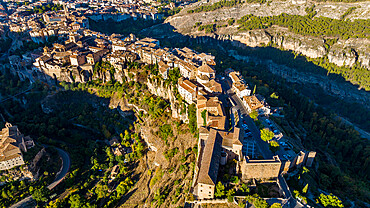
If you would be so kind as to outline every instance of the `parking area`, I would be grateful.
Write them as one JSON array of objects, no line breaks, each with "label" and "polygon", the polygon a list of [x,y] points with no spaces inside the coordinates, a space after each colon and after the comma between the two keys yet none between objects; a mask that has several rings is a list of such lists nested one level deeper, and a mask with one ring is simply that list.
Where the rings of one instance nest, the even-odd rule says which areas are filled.
[{"label": "parking area", "polygon": [[297,154],[292,150],[292,146],[288,143],[284,140],[286,139],[282,139],[278,141],[278,142],[280,146],[280,150],[276,152],[281,160],[288,160],[293,161]]},{"label": "parking area", "polygon": [[274,135],[275,140],[279,141],[282,137],[283,139],[283,135],[281,131],[279,126],[277,124],[267,117],[262,117],[259,119],[265,127],[266,128],[267,128],[274,133],[275,137]]},{"label": "parking area", "polygon": [[246,155],[250,157],[251,158],[256,158],[257,156],[256,145],[256,141],[255,143],[254,139],[250,138],[246,137],[248,138],[244,138],[243,142],[243,146],[242,151],[243,155]]}]

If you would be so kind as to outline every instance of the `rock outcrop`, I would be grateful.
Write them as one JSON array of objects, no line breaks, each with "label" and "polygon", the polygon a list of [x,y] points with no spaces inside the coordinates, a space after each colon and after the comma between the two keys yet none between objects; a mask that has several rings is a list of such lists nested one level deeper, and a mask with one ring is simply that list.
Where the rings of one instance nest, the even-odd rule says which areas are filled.
[{"label": "rock outcrop", "polygon": [[181,108],[185,107],[187,108],[187,104],[186,103],[184,107],[178,102],[174,93],[174,86],[170,85],[166,86],[164,82],[164,81],[156,79],[152,77],[149,77],[147,81],[148,90],[153,94],[157,96],[161,97],[169,101],[171,107],[172,117],[175,118],[182,120],[184,123],[188,123],[188,117],[186,112],[187,111]]},{"label": "rock outcrop", "polygon": [[[240,4],[230,8],[224,8],[209,12],[191,13],[187,13],[188,10],[193,9],[205,4],[209,5],[218,1],[216,0],[197,2],[186,7],[178,14],[167,19],[164,24],[169,24],[178,32],[185,35],[200,36],[210,36],[214,37],[216,33],[219,39],[227,39],[237,41],[250,47],[254,47],[271,44],[285,50],[290,50],[301,54],[311,58],[322,58],[327,56],[330,63],[333,63],[339,66],[353,66],[357,64],[370,70],[369,59],[370,61],[370,40],[362,38],[351,38],[347,40],[340,40],[329,48],[325,43],[324,38],[318,37],[312,37],[300,35],[290,32],[285,28],[274,26],[268,29],[260,30],[242,31],[238,31],[238,24],[226,27],[218,27],[215,34],[206,34],[202,31],[198,31],[194,26],[195,22],[200,22],[204,25],[211,24],[223,25],[232,18],[237,20],[246,15],[252,14],[256,16],[275,16],[284,13],[292,15],[307,15],[305,8],[313,6],[314,2],[302,1],[273,1],[269,3],[261,4]],[[318,16],[340,19],[342,15],[352,7],[357,7],[344,18],[351,20],[358,19],[370,19],[370,2],[344,3],[322,2],[324,3],[315,3],[314,11],[316,11]]]},{"label": "rock outcrop", "polygon": [[278,29],[255,30],[244,32],[238,33],[234,35],[229,35],[230,39],[234,41],[237,41],[250,47],[254,47],[272,44],[285,50],[290,50],[301,54],[311,58],[322,58],[327,54],[327,50],[324,46],[326,41],[322,38],[316,37],[306,37],[294,34],[277,28]]}]

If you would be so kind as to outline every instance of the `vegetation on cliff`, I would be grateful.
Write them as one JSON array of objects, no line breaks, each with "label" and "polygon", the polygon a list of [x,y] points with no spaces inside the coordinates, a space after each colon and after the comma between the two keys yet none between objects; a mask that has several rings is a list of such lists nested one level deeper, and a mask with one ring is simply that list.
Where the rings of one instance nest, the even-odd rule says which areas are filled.
[{"label": "vegetation on cliff", "polygon": [[352,84],[357,85],[366,90],[366,91],[370,91],[370,75],[369,70],[361,66],[358,63],[351,67],[345,66],[338,66],[333,63],[329,63],[328,59],[326,58],[319,58],[315,59],[307,58],[308,61],[310,61],[316,65],[326,69],[328,74],[337,74],[341,76],[346,80],[351,82]]},{"label": "vegetation on cliff", "polygon": [[244,16],[236,22],[240,25],[238,30],[245,31],[256,29],[262,29],[270,27],[273,25],[276,25],[289,28],[289,30],[293,32],[298,34],[305,35],[325,37],[338,37],[343,39],[354,38],[370,38],[370,28],[367,26],[370,25],[370,20],[368,19],[364,20],[358,19],[352,21],[348,20],[341,20],[333,19],[325,17],[316,17],[312,19],[311,15],[302,16],[298,15],[291,15],[284,13],[277,16],[265,16],[267,17],[249,15]]},{"label": "vegetation on cliff", "polygon": [[[187,13],[194,13],[205,12],[212,11],[225,7],[232,7],[236,5],[240,4],[243,2],[240,0],[229,0],[231,1],[226,0],[222,0],[220,1],[215,3],[211,5],[207,5],[198,7],[196,9],[192,10],[188,10]],[[249,3],[255,2],[253,1],[262,3],[266,1],[264,0],[250,0],[251,2]]]},{"label": "vegetation on cliff", "polygon": [[0,91],[0,99],[1,101],[1,96],[6,97],[12,95],[14,95],[25,90],[30,87],[30,86],[27,79],[25,82],[22,82],[17,76],[13,76],[10,71],[9,69],[4,69],[6,70],[0,71],[0,86],[1,84]]}]

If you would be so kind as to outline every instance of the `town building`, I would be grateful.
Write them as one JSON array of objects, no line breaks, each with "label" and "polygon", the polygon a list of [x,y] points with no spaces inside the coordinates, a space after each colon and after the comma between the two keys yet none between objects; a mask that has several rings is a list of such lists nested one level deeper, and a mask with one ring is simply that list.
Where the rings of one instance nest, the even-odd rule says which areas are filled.
[{"label": "town building", "polygon": [[179,93],[184,99],[187,103],[192,104],[196,99],[197,94],[198,90],[198,86],[193,83],[189,80],[182,77],[178,79],[178,91]]},{"label": "town building", "polygon": [[197,165],[195,170],[198,174],[195,187],[195,195],[200,199],[209,199],[214,198],[214,189],[217,182],[217,178],[218,170],[220,165],[224,165],[230,160],[240,160],[242,157],[242,144],[241,140],[243,137],[239,128],[235,128],[233,132],[225,131],[221,130],[217,130],[213,128],[206,128],[202,127],[200,130],[200,136],[199,143],[200,151]]},{"label": "town building", "polygon": [[25,137],[18,130],[17,126],[13,126],[9,123],[7,123],[0,133],[0,170],[8,170],[14,167],[20,166],[25,164],[23,158],[22,151],[25,152],[34,146],[34,142],[29,136]]},{"label": "town building", "polygon": [[246,107],[249,113],[250,112],[256,110],[260,108],[264,107],[263,103],[254,95],[250,96],[244,96],[243,99],[243,103]]},{"label": "town building", "polygon": [[[199,129],[201,126],[205,126],[212,127],[217,129],[224,130],[225,129],[226,121],[226,115],[222,103],[218,98],[217,96],[211,97],[200,95],[198,93],[197,100],[197,125]],[[202,112],[204,112],[203,114],[202,116]]]},{"label": "town building", "polygon": [[261,159],[253,160],[246,156],[243,160],[238,163],[239,165],[239,171],[242,175],[242,180],[246,181],[252,179],[276,179],[279,175],[281,166],[281,162],[278,156],[274,156],[273,159]]}]

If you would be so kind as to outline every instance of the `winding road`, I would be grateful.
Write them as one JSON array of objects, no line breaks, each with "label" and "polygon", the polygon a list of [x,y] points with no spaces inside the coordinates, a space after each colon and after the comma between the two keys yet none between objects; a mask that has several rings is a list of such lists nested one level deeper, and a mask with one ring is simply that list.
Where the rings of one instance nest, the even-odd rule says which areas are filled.
[{"label": "winding road", "polygon": [[[69,156],[68,153],[63,150],[59,148],[56,148],[56,149],[62,160],[62,164],[61,169],[57,174],[55,179],[52,183],[47,186],[48,189],[51,190],[57,186],[65,177],[69,170],[71,161]],[[30,207],[34,207],[35,202],[34,201],[31,194],[31,196],[29,196],[15,204],[14,204],[9,208],[15,208]]]}]

